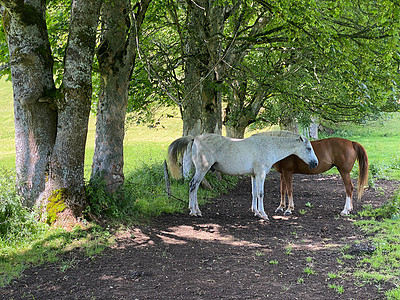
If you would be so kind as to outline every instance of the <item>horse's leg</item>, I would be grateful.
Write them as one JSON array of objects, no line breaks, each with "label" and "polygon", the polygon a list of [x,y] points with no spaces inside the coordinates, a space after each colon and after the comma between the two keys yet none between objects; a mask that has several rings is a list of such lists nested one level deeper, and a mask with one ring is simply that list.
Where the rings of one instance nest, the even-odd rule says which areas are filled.
[{"label": "horse's leg", "polygon": [[201,212],[198,205],[197,198],[197,193],[199,186],[207,171],[200,170],[196,169],[196,172],[189,184],[189,205],[190,215],[193,216],[202,216]]},{"label": "horse's leg", "polygon": [[251,210],[256,216],[258,215],[257,202],[257,190],[255,177],[252,174],[251,178],[252,190],[252,203]]},{"label": "horse's leg", "polygon": [[293,173],[289,172],[288,172],[286,173],[285,174],[286,188],[288,199],[288,207],[284,214],[286,216],[288,216],[292,214],[292,210],[294,210],[293,190],[293,180],[292,182],[293,177]]},{"label": "horse's leg", "polygon": [[264,169],[255,176],[257,195],[257,199],[258,203],[257,210],[257,216],[258,216],[266,220],[270,220],[264,210],[263,197],[264,199],[264,185],[265,179],[267,172]]},{"label": "horse's leg", "polygon": [[342,217],[344,215],[349,215],[350,213],[353,209],[352,196],[354,187],[353,186],[350,175],[350,172],[346,172],[342,170],[339,170],[339,172],[342,178],[343,182],[345,186],[346,194],[346,200],[344,208],[342,212],[341,213]]},{"label": "horse's leg", "polygon": [[283,213],[286,206],[286,183],[285,178],[282,172],[280,175],[280,189],[281,199],[280,204],[276,210],[275,209],[275,213]]}]

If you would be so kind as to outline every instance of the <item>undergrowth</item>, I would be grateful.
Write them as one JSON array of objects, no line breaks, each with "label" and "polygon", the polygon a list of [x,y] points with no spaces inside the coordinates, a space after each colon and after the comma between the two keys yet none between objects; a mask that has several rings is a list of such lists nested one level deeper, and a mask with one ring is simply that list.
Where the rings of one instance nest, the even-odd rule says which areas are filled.
[{"label": "undergrowth", "polygon": [[34,239],[36,235],[41,233],[42,231],[46,230],[46,226],[44,224],[37,222],[34,211],[25,207],[21,198],[17,196],[15,185],[15,173],[12,171],[4,168],[0,168],[0,248],[13,244],[17,241]]},{"label": "undergrowth", "polygon": [[[124,186],[115,194],[110,196],[106,191],[106,183],[100,179],[92,180],[87,186],[87,193],[89,197],[89,205],[86,211],[88,213],[93,214],[99,218],[107,218],[108,220],[122,222],[146,222],[164,213],[184,212],[188,208],[189,189],[188,191],[189,182],[184,180],[171,180],[171,196],[167,194],[163,165],[162,163],[155,163],[151,164],[143,164],[142,167],[126,175]],[[219,194],[224,193],[237,182],[237,177],[227,176],[223,176],[221,181],[212,173],[208,173],[205,177],[214,189],[211,191],[203,189],[199,189],[198,194],[198,200],[200,205],[205,203],[206,199],[213,197]]]},{"label": "undergrowth", "polygon": [[[366,255],[360,262],[359,268],[354,275],[367,282],[373,282],[377,284],[386,281],[393,283],[396,287],[400,287],[400,190],[398,190],[390,201],[387,202],[384,206],[374,209],[369,206],[359,214],[360,219],[355,224],[361,228],[369,238],[371,242],[376,248],[370,255]],[[400,289],[396,288],[386,292],[387,299],[400,299]]]}]

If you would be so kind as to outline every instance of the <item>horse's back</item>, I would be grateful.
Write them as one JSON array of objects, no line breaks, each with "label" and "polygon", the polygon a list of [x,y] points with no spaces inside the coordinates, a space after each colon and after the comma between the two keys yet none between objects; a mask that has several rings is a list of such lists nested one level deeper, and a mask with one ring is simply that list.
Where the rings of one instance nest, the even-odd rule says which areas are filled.
[{"label": "horse's back", "polygon": [[245,139],[236,139],[214,134],[204,134],[196,137],[192,154],[197,159],[202,161],[198,164],[208,164],[211,168],[211,165],[217,170],[230,175],[236,175],[249,173],[253,173],[254,161],[255,157],[254,152],[254,146]]}]

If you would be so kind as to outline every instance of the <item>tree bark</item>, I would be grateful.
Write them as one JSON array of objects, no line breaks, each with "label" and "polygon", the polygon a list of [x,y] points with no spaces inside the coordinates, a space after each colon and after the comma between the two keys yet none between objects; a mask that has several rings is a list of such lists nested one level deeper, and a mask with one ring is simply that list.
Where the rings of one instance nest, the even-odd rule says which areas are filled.
[{"label": "tree bark", "polygon": [[86,203],[86,199],[84,187],[84,162],[86,141],[92,93],[92,68],[101,0],[74,0],[72,6],[70,29],[64,62],[65,66],[62,87],[63,96],[58,99],[58,114],[57,135],[49,166],[49,173],[42,205],[48,208],[54,198],[61,199],[74,216],[79,216]]},{"label": "tree bark", "polygon": [[11,66],[11,73],[14,95],[14,112],[15,134],[17,186],[18,192],[28,206],[34,206],[45,187],[48,162],[55,141],[56,131],[57,113],[54,101],[55,89],[53,78],[53,64],[45,19],[45,0],[41,1],[0,1],[5,8],[3,12],[3,22],[6,33],[9,50]]},{"label": "tree bark", "polygon": [[224,8],[213,1],[208,2],[203,0],[194,2],[190,1],[187,2],[187,24],[188,34],[186,42],[185,82],[185,99],[182,104],[183,132],[184,135],[199,135],[205,132],[222,134],[222,114],[221,96],[217,88],[220,77],[218,73],[219,56],[221,55],[221,43],[219,38],[222,34],[224,26]]},{"label": "tree bark", "polygon": [[264,90],[260,90],[256,92],[250,100],[251,101],[245,101],[248,93],[247,88],[247,84],[246,80],[235,80],[232,85],[233,95],[233,99],[229,100],[225,110],[225,115],[224,124],[226,128],[227,136],[234,138],[244,138],[245,131],[248,125],[252,124],[256,119],[258,114],[264,103],[266,94],[267,92]]},{"label": "tree bark", "polygon": [[124,129],[128,98],[129,83],[135,63],[138,35],[142,23],[149,4],[151,0],[138,1],[138,10],[133,17],[129,0],[114,0],[105,2],[101,12],[103,23],[100,44],[97,50],[101,80],[96,127],[96,137],[91,176],[92,182],[99,180],[105,180],[108,192],[113,193],[124,183],[123,167],[124,163],[123,152]]},{"label": "tree bark", "polygon": [[84,187],[84,158],[86,138],[92,93],[91,76],[100,4],[101,0],[73,0],[72,7],[69,38],[64,59],[64,76],[61,91],[56,91],[53,76],[53,62],[45,19],[46,1],[42,0],[2,0],[0,2],[6,9],[3,15],[11,60],[11,72],[13,84],[16,137],[16,153],[17,187],[20,194],[30,206],[37,205],[45,215],[50,215],[52,221],[56,220],[61,212],[65,211],[73,218],[81,214],[82,209],[86,202]]}]

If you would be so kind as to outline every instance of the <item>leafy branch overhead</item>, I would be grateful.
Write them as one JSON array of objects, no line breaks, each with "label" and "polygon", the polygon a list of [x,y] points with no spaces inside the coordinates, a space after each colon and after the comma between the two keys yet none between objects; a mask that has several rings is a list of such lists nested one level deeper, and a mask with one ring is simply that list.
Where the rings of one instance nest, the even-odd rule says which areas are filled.
[{"label": "leafy branch overhead", "polygon": [[[398,32],[399,6],[390,1],[367,2],[363,1],[274,1],[274,3],[259,1],[217,2],[212,4],[222,6],[225,12],[215,23],[224,22],[223,32],[216,32],[213,38],[221,40],[222,46],[215,55],[221,59],[215,69],[219,73],[218,89],[223,92],[229,109],[224,124],[237,124],[242,116],[239,111],[253,111],[252,116],[248,118],[248,122],[255,122],[259,117],[272,123],[279,123],[279,115],[275,114],[277,106],[290,106],[294,117],[302,113],[308,121],[310,113],[332,121],[347,120],[361,120],[382,110],[391,111],[398,109]],[[159,17],[155,25],[153,17],[144,29],[141,49],[157,76],[150,76],[139,64],[136,73],[147,85],[148,90],[146,99],[150,99],[156,89],[159,97],[160,85],[177,99],[184,99],[185,95],[182,89],[185,63],[188,57],[183,44],[187,34],[186,6],[179,2],[170,1],[172,7],[167,15],[155,10]],[[235,91],[233,87],[236,80],[246,81],[246,90],[241,104],[236,103]],[[209,43],[200,33],[198,43]],[[212,28],[209,23],[206,28],[198,28],[200,32]],[[260,110],[254,110],[255,107],[265,107]],[[141,99],[133,97],[135,103]],[[234,113],[235,106],[240,110]],[[261,103],[255,105],[254,99]],[[271,103],[276,107],[271,109]]]}]

